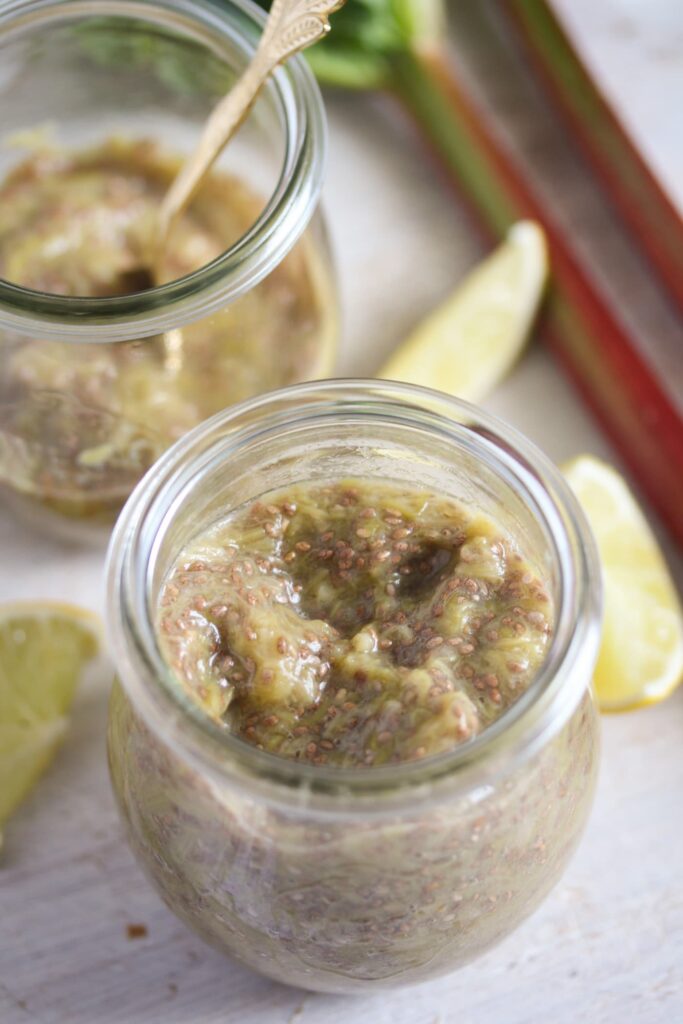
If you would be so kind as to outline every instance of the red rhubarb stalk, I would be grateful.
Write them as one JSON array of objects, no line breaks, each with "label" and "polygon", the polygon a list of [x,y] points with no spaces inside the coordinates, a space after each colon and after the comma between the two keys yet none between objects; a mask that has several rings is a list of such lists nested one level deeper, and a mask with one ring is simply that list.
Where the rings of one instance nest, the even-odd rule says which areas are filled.
[{"label": "red rhubarb stalk", "polygon": [[446,57],[436,49],[397,56],[393,62],[393,85],[404,105],[411,111],[421,130],[457,180],[484,226],[495,236],[505,231],[511,222],[521,217],[531,217],[543,223],[549,242],[553,280],[545,315],[545,336],[577,384],[609,436],[672,531],[683,543],[683,420],[614,309],[594,283],[550,213],[476,111]]},{"label": "red rhubarb stalk", "polygon": [[677,303],[683,310],[683,219],[638,152],[621,122],[599,91],[574,50],[564,28],[545,0],[507,0],[504,7],[525,44],[527,55],[546,91],[552,98],[605,188],[605,195],[614,203],[645,251]]},{"label": "red rhubarb stalk", "polygon": [[311,63],[321,81],[345,87],[392,91],[418,123],[420,130],[489,233],[498,238],[518,218],[531,217],[544,225],[549,241],[553,281],[542,334],[581,391],[628,466],[675,535],[683,541],[683,422],[664,386],[640,352],[637,341],[573,249],[547,205],[488,126],[466,92],[445,52],[446,16],[444,0],[352,0],[336,14],[330,39],[312,50]]}]

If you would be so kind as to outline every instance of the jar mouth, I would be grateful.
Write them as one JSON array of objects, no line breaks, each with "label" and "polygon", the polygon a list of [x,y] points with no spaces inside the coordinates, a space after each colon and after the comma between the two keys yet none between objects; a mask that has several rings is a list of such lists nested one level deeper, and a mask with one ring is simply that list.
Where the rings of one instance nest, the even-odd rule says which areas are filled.
[{"label": "jar mouth", "polygon": [[[448,777],[483,781],[482,765],[494,772],[501,762],[529,757],[566,722],[585,692],[598,652],[601,598],[600,573],[592,533],[574,495],[556,467],[534,444],[496,417],[469,404],[424,388],[378,380],[338,380],[293,386],[244,402],[206,421],[170,448],[133,492],[114,530],[108,556],[108,622],[113,654],[121,682],[148,724],[216,781],[269,787],[278,800],[300,801],[300,793],[354,797],[413,792]],[[356,416],[360,427],[381,415],[439,433],[439,437],[467,444],[488,469],[494,468],[538,519],[550,546],[558,580],[553,638],[546,659],[525,693],[496,721],[478,735],[448,751],[417,761],[378,767],[333,768],[297,763],[259,749],[217,725],[183,692],[161,653],[154,626],[156,610],[151,594],[155,563],[161,544],[181,503],[186,500],[199,477],[250,440],[295,422],[312,428],[329,418]]]},{"label": "jar mouth", "polygon": [[[213,261],[193,273],[142,292],[111,297],[71,297],[27,289],[0,278],[0,327],[25,333],[39,327],[43,338],[109,343],[153,336],[208,315],[250,290],[273,271],[303,234],[319,202],[326,160],[327,136],[324,110],[319,88],[305,60],[299,55],[275,71],[264,88],[284,126],[284,157],[275,187],[259,217],[239,240]],[[238,51],[245,67],[256,50],[266,15],[252,0],[232,0],[220,5],[208,0],[108,0],[105,12],[88,0],[16,0],[0,11],[0,32],[20,32],[29,26],[86,17],[119,16],[155,24],[178,34],[191,33],[193,39],[229,62],[227,43]]]}]

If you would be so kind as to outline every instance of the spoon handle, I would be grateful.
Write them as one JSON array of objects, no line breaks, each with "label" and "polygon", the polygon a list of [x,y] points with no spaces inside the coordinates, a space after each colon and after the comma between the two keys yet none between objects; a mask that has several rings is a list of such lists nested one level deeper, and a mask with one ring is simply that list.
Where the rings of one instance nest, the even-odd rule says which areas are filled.
[{"label": "spoon handle", "polygon": [[163,199],[160,207],[158,233],[159,252],[163,251],[166,238],[174,220],[190,201],[201,181],[227,143],[246,118],[260,91],[273,70],[286,59],[320,39],[330,30],[328,16],[342,6],[345,0],[274,0],[257,49],[253,59],[227,95],[219,102],[207,120],[197,147],[183,164]]}]

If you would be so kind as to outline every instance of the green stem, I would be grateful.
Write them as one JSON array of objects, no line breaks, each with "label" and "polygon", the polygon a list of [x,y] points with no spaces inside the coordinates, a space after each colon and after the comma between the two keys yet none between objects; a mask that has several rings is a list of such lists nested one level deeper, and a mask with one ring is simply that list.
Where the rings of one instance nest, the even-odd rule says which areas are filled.
[{"label": "green stem", "polygon": [[412,52],[405,52],[393,58],[391,66],[394,90],[446,166],[455,176],[460,186],[464,188],[486,226],[495,235],[502,235],[519,214],[514,205],[501,189],[487,159],[478,146],[473,145],[466,116],[459,104],[454,103],[454,83],[447,78],[446,61],[437,51],[425,51],[424,55]]}]

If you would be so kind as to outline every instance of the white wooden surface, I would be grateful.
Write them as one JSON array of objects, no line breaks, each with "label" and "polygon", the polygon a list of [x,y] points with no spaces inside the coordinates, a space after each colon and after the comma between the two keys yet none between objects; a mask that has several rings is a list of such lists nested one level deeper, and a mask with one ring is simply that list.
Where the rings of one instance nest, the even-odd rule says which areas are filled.
[{"label": "white wooden surface", "polygon": [[[266,981],[208,949],[168,912],[139,872],[122,838],[108,785],[104,741],[109,672],[105,668],[90,679],[77,700],[69,737],[53,768],[8,828],[0,861],[0,1023],[5,1024],[377,1024],[568,1024],[579,1020],[599,1024],[672,1024],[683,1019],[683,689],[661,707],[604,720],[604,754],[598,797],[585,839],[565,878],[543,906],[516,934],[478,963],[449,978],[397,993],[350,999],[306,994]],[[476,254],[458,209],[431,174],[400,125],[381,115],[374,102],[336,98],[331,102],[332,158],[327,198],[342,282],[346,324],[341,372],[370,373],[411,324],[443,294]],[[582,450],[612,456],[545,352],[534,350],[490,403],[491,407],[523,429],[558,460]],[[102,555],[41,540],[0,511],[0,590],[2,598],[54,596],[101,608]],[[128,939],[127,924],[145,924],[147,937]]]}]

